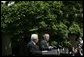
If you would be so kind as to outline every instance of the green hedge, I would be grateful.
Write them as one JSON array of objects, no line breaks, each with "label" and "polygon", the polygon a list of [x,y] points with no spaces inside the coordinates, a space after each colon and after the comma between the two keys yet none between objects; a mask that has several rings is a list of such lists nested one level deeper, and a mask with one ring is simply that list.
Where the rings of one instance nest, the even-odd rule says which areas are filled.
[{"label": "green hedge", "polygon": [[[43,34],[46,32],[44,31],[52,32],[53,35],[59,35],[64,38],[65,36],[65,38],[68,37],[68,33],[77,33],[79,32],[83,37],[82,33],[83,35],[83,15],[82,17],[83,11],[83,1],[17,1],[19,2],[15,2],[15,4],[9,7],[8,8],[7,4],[1,4],[1,32],[7,32],[11,33],[14,37],[15,39],[15,37],[18,38],[17,36],[19,36],[23,35],[25,37],[23,34],[30,33],[28,32],[33,33]],[[19,37],[19,39],[22,39],[22,37]],[[59,36],[58,38],[60,38]]]}]

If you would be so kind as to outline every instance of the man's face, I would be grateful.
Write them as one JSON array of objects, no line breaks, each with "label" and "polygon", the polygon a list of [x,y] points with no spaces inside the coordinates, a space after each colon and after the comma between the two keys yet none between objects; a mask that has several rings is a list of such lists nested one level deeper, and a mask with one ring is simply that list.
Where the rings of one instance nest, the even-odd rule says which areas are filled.
[{"label": "man's face", "polygon": [[35,39],[35,43],[38,43],[38,39]]},{"label": "man's face", "polygon": [[46,41],[49,41],[49,35],[46,35],[45,38]]}]

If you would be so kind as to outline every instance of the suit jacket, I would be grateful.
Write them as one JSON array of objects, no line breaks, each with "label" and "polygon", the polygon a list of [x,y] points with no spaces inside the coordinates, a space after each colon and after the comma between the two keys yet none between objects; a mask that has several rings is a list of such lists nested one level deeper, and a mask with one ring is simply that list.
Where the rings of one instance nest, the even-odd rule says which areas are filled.
[{"label": "suit jacket", "polygon": [[41,55],[42,53],[37,45],[35,45],[31,40],[27,45],[29,55]]},{"label": "suit jacket", "polygon": [[47,42],[44,40],[43,39],[40,43],[40,49],[43,50],[49,50],[49,49],[48,46],[49,48],[48,42]]}]

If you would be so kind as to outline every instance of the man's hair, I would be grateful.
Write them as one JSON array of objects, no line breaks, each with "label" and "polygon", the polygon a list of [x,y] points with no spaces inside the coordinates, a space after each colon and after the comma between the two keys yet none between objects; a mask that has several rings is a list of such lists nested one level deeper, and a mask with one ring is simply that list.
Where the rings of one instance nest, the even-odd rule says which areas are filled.
[{"label": "man's hair", "polygon": [[39,39],[38,38],[38,34],[32,34],[31,36],[31,40]]},{"label": "man's hair", "polygon": [[49,34],[45,34],[44,33],[43,38],[45,38],[45,36],[49,36]]}]

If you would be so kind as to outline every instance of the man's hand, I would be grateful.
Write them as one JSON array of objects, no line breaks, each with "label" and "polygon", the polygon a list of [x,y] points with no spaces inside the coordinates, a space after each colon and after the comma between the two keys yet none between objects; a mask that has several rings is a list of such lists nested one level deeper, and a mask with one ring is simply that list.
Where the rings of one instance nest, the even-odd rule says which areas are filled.
[{"label": "man's hand", "polygon": [[49,49],[52,49],[54,47],[50,46],[49,45]]}]

